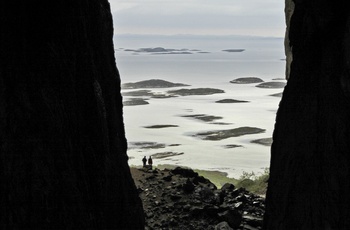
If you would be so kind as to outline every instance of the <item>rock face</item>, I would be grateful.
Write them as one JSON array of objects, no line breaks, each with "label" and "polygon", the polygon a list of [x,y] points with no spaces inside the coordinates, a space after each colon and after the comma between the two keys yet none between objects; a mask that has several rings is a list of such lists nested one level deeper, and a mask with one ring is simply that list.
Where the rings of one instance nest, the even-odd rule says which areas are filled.
[{"label": "rock face", "polygon": [[[289,38],[293,59],[291,66],[289,79],[284,91],[277,116],[273,138],[269,184],[266,200],[266,213],[264,223],[265,229],[350,229],[350,166],[350,112],[349,95],[350,77],[349,73],[350,65],[350,19],[349,2],[328,0],[312,1],[295,1],[294,13],[290,22]],[[290,12],[291,8],[285,11]]]},{"label": "rock face", "polygon": [[264,210],[264,199],[256,195],[250,193],[243,189],[237,189],[233,184],[225,184],[221,189],[217,189],[209,180],[199,175],[192,170],[178,167],[173,170],[160,170],[132,169],[134,178],[136,182],[143,204],[146,216],[146,229],[206,229],[210,230],[219,229],[240,229],[249,230],[262,228],[262,217]]},{"label": "rock face", "polygon": [[11,1],[2,2],[0,11],[0,173],[1,229],[144,229],[144,220],[142,206],[127,163],[126,144],[122,114],[122,105],[119,76],[115,63],[112,39],[113,34],[112,19],[107,0],[51,1],[37,0],[39,1],[20,1],[15,4]]}]

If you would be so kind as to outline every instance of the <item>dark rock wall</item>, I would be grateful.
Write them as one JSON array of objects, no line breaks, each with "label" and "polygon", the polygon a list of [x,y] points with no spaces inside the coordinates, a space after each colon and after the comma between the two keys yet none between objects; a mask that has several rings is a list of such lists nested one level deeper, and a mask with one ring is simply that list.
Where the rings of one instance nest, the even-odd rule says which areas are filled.
[{"label": "dark rock wall", "polygon": [[107,0],[79,0],[71,1],[22,0],[18,1],[1,1],[0,6],[0,214],[0,229],[143,229],[144,222],[141,202],[139,198],[127,164],[126,145],[122,115],[122,104],[119,74],[116,68],[112,39],[113,33],[112,18]]},{"label": "dark rock wall", "polygon": [[290,24],[289,37],[293,58],[290,75],[277,115],[272,147],[269,185],[266,201],[265,229],[350,229],[350,180],[350,98],[349,89],[350,77],[349,73],[350,61],[349,49],[350,45],[350,17],[349,2],[345,1],[317,0],[319,1],[294,0],[295,8]]},{"label": "dark rock wall", "polygon": [[290,44],[289,37],[289,32],[291,16],[293,15],[295,5],[294,4],[293,0],[285,0],[285,14],[286,28],[284,44],[285,48],[286,62],[286,70],[285,75],[286,73],[286,79],[289,79],[290,71],[290,66],[293,58],[292,53],[292,52],[289,42]]}]

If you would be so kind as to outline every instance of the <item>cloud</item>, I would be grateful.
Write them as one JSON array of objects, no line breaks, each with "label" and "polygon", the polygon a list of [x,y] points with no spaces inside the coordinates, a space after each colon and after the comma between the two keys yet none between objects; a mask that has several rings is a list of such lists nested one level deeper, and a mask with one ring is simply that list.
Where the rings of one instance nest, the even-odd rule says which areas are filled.
[{"label": "cloud", "polygon": [[184,0],[186,1],[176,0],[110,0],[116,28],[119,33],[147,33],[170,34],[182,33],[207,34],[217,33],[222,34],[234,34],[241,33],[257,35],[272,36],[283,36],[284,30],[284,5],[283,1],[277,0],[268,0],[264,1],[258,0]]}]

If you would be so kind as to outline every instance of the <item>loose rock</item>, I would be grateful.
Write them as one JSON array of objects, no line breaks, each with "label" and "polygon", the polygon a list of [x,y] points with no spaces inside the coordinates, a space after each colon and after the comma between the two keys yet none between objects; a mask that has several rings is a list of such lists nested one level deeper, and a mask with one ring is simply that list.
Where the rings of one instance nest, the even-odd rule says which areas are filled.
[{"label": "loose rock", "polygon": [[[199,175],[191,169],[178,167],[173,170],[156,170],[131,169],[136,185],[139,189],[144,208],[146,223],[145,229],[204,229],[213,230],[217,229],[224,230],[241,229],[239,230],[256,229],[262,229],[262,220],[265,206],[264,199],[241,188],[236,188],[231,184],[225,184],[221,189],[217,189],[209,180]],[[163,182],[160,185],[159,181]]]}]

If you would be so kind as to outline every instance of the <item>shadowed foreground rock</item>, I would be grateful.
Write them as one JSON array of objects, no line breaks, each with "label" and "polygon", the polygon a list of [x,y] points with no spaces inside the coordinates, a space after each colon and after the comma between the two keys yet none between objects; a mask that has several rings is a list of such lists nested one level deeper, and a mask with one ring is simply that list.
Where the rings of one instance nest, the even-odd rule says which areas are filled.
[{"label": "shadowed foreground rock", "polygon": [[132,169],[134,179],[142,199],[146,217],[146,229],[176,229],[197,230],[201,229],[212,230],[232,229],[237,230],[258,230],[262,228],[262,218],[265,206],[264,199],[241,188],[237,189],[233,184],[225,184],[220,190],[207,179],[199,175],[191,169],[177,167],[172,170],[160,170]]},{"label": "shadowed foreground rock", "polygon": [[[285,88],[278,112],[273,138],[269,184],[266,200],[266,213],[264,221],[264,228],[269,230],[292,229],[318,230],[329,229],[350,229],[350,138],[350,105],[349,101],[350,83],[350,14],[348,1],[335,1],[327,0],[311,1],[301,0],[295,2],[295,10],[290,22],[289,38],[293,59],[291,65],[288,83]],[[291,13],[292,1],[288,0],[286,12]]]},{"label": "shadowed foreground rock", "polygon": [[1,2],[0,13],[0,201],[0,229],[143,229],[144,221],[141,201],[138,196],[127,164],[126,145],[122,115],[122,105],[119,76],[115,63],[112,40],[113,32],[109,3],[105,0],[50,1],[38,0],[30,1],[22,0],[17,2],[7,1]]}]

